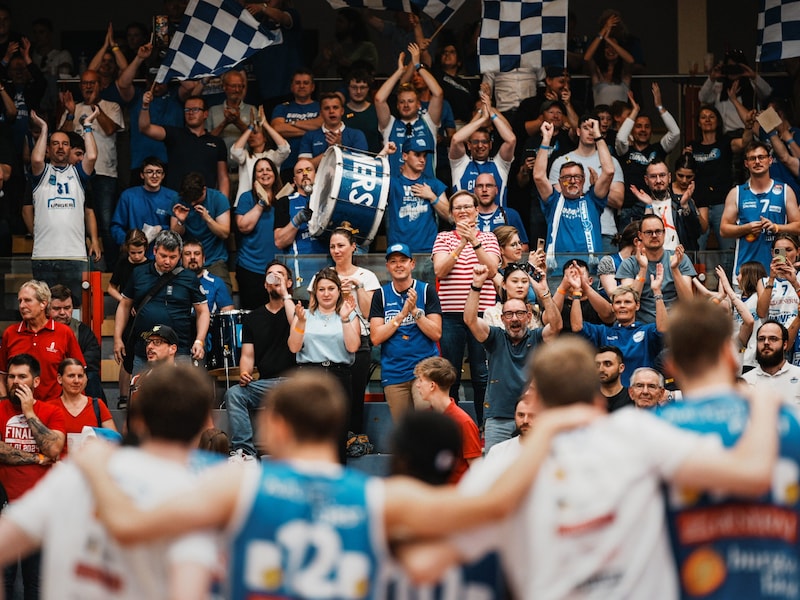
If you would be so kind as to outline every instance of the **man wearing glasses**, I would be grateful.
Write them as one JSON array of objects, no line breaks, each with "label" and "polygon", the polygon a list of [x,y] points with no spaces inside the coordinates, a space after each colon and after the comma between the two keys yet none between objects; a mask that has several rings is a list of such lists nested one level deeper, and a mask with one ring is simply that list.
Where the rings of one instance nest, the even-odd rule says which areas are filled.
[{"label": "man wearing glasses", "polygon": [[[225,72],[222,77],[223,90],[226,96],[222,103],[210,107],[206,124],[211,134],[222,138],[228,150],[248,127],[250,116],[255,107],[243,101],[247,91],[247,79],[242,71],[233,70]],[[229,173],[234,173],[238,177],[239,163],[234,159],[229,157]]]},{"label": "man wearing glasses", "polygon": [[633,372],[629,389],[629,394],[636,408],[651,409],[666,403],[668,398],[665,387],[665,382],[663,377],[659,372],[652,368],[648,367],[640,367]]},{"label": "man wearing glasses", "polygon": [[769,169],[772,162],[768,147],[760,141],[752,141],[745,150],[745,165],[749,172],[750,177],[744,184],[734,187],[727,195],[720,225],[721,236],[736,239],[736,248],[734,273],[738,274],[741,265],[749,261],[760,261],[769,273],[772,256],[771,252],[772,244],[777,233],[800,234],[800,212],[795,194],[789,186],[770,177]]},{"label": "man wearing glasses", "polygon": [[348,127],[362,131],[365,135],[370,152],[377,153],[381,151],[383,144],[382,137],[378,129],[378,119],[375,105],[369,101],[371,87],[373,80],[369,72],[363,69],[356,69],[350,75],[347,90],[348,99],[345,106],[344,121]]},{"label": "man wearing glasses", "polygon": [[[640,306],[637,316],[638,320],[644,323],[653,323],[657,321],[657,303],[662,302],[667,309],[677,300],[690,300],[693,296],[691,278],[697,274],[690,260],[684,253],[683,247],[679,245],[674,251],[665,250],[664,245],[665,228],[660,216],[650,214],[643,217],[639,226],[639,236],[634,255],[624,260],[617,270],[616,277],[621,280],[621,285],[629,286],[640,294]],[[656,291],[651,284],[659,278],[659,266],[663,273],[663,284],[659,279],[660,291]]]},{"label": "man wearing glasses", "polygon": [[139,128],[142,133],[153,139],[164,142],[167,150],[169,170],[166,174],[165,185],[171,189],[178,190],[185,175],[191,172],[201,172],[207,187],[219,190],[227,198],[230,190],[225,142],[219,137],[211,134],[205,127],[208,111],[205,100],[202,96],[189,96],[184,102],[184,127],[165,126],[153,124],[150,117],[150,105],[153,100],[153,93],[149,91],[143,95],[142,107],[139,117]]},{"label": "man wearing glasses", "polygon": [[[594,144],[596,144],[600,170],[596,182],[584,192],[584,185],[586,178],[585,165],[570,158],[564,160],[558,159],[550,171],[558,169],[558,188],[552,184],[547,173],[548,152],[538,152],[535,160],[533,174],[535,186],[542,200],[548,225],[546,250],[548,268],[561,271],[564,264],[576,258],[584,259],[590,266],[597,263],[597,256],[603,252],[603,243],[601,237],[601,215],[606,205],[615,168],[605,140],[601,138],[598,121],[590,118],[582,123],[581,130],[588,126]],[[542,142],[539,150],[549,150],[554,131],[553,125],[546,121],[541,125]],[[589,173],[595,172],[589,167]]]},{"label": "man wearing glasses", "polygon": [[[173,206],[179,201],[177,192],[162,186],[165,175],[165,167],[163,162],[154,156],[150,156],[144,159],[140,175],[143,185],[126,189],[120,197],[111,224],[111,233],[115,242],[119,247],[123,244],[128,231],[135,228],[143,230],[150,243],[160,231],[169,230]],[[147,252],[148,258],[153,258],[152,249],[149,245]]]},{"label": "man wearing glasses", "polygon": [[[454,191],[465,190],[474,192],[478,175],[485,173],[492,174],[498,186],[497,198],[501,207],[507,206],[507,186],[508,176],[516,145],[516,138],[509,123],[502,114],[492,107],[488,96],[482,93],[481,97],[483,101],[482,108],[475,113],[471,122],[460,129],[452,136],[449,149],[450,166]],[[493,129],[499,134],[503,141],[496,155],[490,156],[492,145],[491,133]]]},{"label": "man wearing glasses", "polygon": [[488,325],[478,314],[480,293],[489,275],[489,270],[484,264],[473,267],[472,281],[463,314],[464,321],[473,336],[486,350],[488,366],[488,384],[485,397],[484,446],[486,453],[494,445],[511,438],[515,428],[515,408],[518,400],[526,388],[526,366],[530,353],[541,343],[555,339],[562,327],[561,315],[554,303],[544,273],[539,281],[530,279],[537,296],[550,316],[548,324],[533,330],[529,329],[530,314],[525,303],[519,299],[510,299],[503,304],[502,319],[505,329]]}]

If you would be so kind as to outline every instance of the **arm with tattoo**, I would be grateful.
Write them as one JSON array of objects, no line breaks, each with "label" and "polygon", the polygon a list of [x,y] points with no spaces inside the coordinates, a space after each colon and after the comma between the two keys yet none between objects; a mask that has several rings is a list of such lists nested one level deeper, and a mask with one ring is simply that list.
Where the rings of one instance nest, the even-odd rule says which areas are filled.
[{"label": "arm with tattoo", "polygon": [[51,430],[36,416],[27,417],[27,422],[39,449],[42,454],[54,461],[57,459],[63,448],[65,440],[65,436],[62,432]]},{"label": "arm with tattoo", "polygon": [[4,442],[0,442],[0,463],[11,465],[21,465],[40,464],[41,462],[38,455],[18,449]]}]

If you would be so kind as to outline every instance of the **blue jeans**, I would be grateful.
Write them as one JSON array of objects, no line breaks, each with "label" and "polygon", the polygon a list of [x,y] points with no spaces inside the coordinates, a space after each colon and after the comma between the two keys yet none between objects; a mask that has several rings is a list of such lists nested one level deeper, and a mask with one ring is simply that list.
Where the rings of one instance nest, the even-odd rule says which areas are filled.
[{"label": "blue jeans", "polygon": [[112,271],[117,261],[119,253],[119,247],[112,237],[110,227],[117,202],[117,195],[116,190],[117,178],[94,174],[91,179],[92,192],[94,200],[94,210],[98,226],[99,235],[102,241],[106,267],[106,271]]},{"label": "blue jeans", "polygon": [[487,454],[492,446],[502,442],[511,438],[516,427],[514,418],[489,417],[485,420],[484,427],[484,455]]},{"label": "blue jeans", "polygon": [[465,348],[468,348],[469,360],[474,396],[473,400],[475,409],[477,422],[481,423],[483,419],[483,407],[488,379],[488,372],[486,352],[482,344],[477,341],[464,322],[462,313],[443,312],[442,335],[440,342],[441,354],[454,365],[456,373],[456,380],[450,391],[451,397],[458,401],[459,388],[461,381],[461,369],[463,362]]},{"label": "blue jeans", "polygon": [[254,444],[252,423],[250,417],[250,411],[259,408],[265,393],[286,379],[278,376],[278,378],[262,379],[250,382],[247,386],[234,385],[225,392],[225,399],[229,422],[230,445],[232,451],[239,449],[248,454],[256,456],[257,452]]},{"label": "blue jeans", "polygon": [[724,209],[724,204],[709,206],[709,216],[708,214],[709,225],[708,229],[699,239],[699,246],[700,250],[706,250],[709,233],[713,230],[715,236],[718,241],[720,251],[730,251],[735,250],[736,240],[732,238],[723,238],[720,233],[720,227],[721,219]]},{"label": "blue jeans", "polygon": [[72,293],[74,307],[80,307],[82,300],[82,288],[83,272],[89,269],[88,261],[74,260],[38,260],[31,260],[33,278],[44,281],[51,287],[57,284],[65,285]]}]

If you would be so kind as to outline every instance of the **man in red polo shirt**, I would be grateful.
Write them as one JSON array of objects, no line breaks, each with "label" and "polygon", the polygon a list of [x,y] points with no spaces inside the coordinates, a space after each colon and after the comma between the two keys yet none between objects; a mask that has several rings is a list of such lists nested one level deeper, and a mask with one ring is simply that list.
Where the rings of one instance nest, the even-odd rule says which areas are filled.
[{"label": "man in red polo shirt", "polygon": [[7,367],[9,358],[16,355],[26,353],[34,357],[39,363],[41,370],[41,381],[34,391],[34,395],[37,400],[49,401],[60,397],[61,390],[57,380],[57,367],[63,359],[69,357],[78,359],[85,367],[85,361],[77,340],[70,327],[49,318],[47,313],[51,298],[50,290],[46,283],[35,280],[30,280],[22,284],[18,293],[19,309],[22,319],[19,324],[11,325],[3,332],[0,342],[0,397],[7,397]]},{"label": "man in red polo shirt", "polygon": [[474,420],[450,397],[449,392],[456,378],[455,368],[446,358],[436,356],[424,359],[418,363],[415,369],[416,380],[415,384],[419,399],[435,411],[441,413],[454,420],[460,429],[462,440],[461,456],[456,457],[456,462],[450,481],[452,483],[458,482],[473,461],[482,456],[482,448],[479,430]]}]

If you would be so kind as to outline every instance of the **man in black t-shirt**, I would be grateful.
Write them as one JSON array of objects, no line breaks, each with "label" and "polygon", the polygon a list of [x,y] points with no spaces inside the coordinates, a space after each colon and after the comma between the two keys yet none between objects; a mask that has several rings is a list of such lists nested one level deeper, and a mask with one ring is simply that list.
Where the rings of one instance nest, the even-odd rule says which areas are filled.
[{"label": "man in black t-shirt", "polygon": [[[274,259],[267,266],[264,286],[269,296],[268,304],[254,310],[244,318],[242,330],[242,345],[239,366],[240,373],[238,385],[232,386],[225,394],[230,430],[231,458],[237,461],[255,460],[257,453],[254,443],[250,411],[259,407],[265,393],[280,382],[284,373],[295,366],[295,356],[288,348],[288,339],[295,310],[295,306],[289,290],[292,286],[293,277],[289,267]],[[258,367],[259,379],[253,379],[253,368]]]},{"label": "man in black t-shirt", "polygon": [[622,351],[617,346],[600,346],[595,356],[595,362],[600,380],[601,386],[600,390],[607,402],[608,411],[612,412],[625,406],[634,405],[628,393],[628,389],[621,384],[620,377],[625,368]]}]

